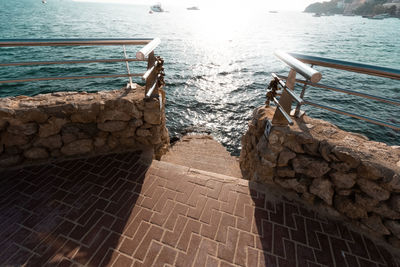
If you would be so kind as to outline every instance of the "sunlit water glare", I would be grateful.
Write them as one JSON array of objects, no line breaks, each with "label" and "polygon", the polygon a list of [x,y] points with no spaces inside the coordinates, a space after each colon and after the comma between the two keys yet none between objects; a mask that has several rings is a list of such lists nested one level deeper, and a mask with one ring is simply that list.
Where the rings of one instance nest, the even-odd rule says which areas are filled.
[{"label": "sunlit water glare", "polygon": [[[162,42],[156,53],[165,59],[167,103],[167,125],[171,136],[177,136],[189,127],[208,131],[221,142],[234,154],[238,155],[240,148],[240,138],[246,130],[252,111],[265,102],[265,91],[272,72],[286,74],[289,69],[272,55],[276,49],[306,54],[379,65],[400,69],[400,19],[388,19],[380,21],[338,16],[316,18],[309,14],[290,12],[270,13],[266,10],[219,7],[190,12],[183,7],[167,7],[168,13],[148,14],[148,6],[119,5],[71,2],[67,0],[48,0],[48,4],[43,5],[40,0],[22,0],[18,1],[0,1],[0,38],[51,38],[160,37]],[[0,48],[0,61],[55,60],[94,58],[122,58],[122,47],[92,47],[57,48]],[[400,124],[399,108],[351,96],[310,88],[306,94],[306,99]],[[0,85],[0,96],[18,95],[23,94],[32,95],[54,91],[77,90],[93,91],[120,88],[127,83],[126,79],[102,80],[98,79],[61,82],[39,82],[27,84],[16,84]],[[322,83],[360,91],[400,100],[400,82],[320,68],[323,74]],[[0,80],[23,77],[43,77],[50,76],[123,73],[125,69],[122,64],[111,64],[58,65],[37,67],[0,68]],[[400,133],[396,131],[314,108],[304,107],[309,115],[331,121],[343,129],[364,134],[372,139],[392,144],[400,144]],[[128,48],[128,54],[133,56],[138,47]],[[132,65],[133,70],[138,72],[138,66]]]}]

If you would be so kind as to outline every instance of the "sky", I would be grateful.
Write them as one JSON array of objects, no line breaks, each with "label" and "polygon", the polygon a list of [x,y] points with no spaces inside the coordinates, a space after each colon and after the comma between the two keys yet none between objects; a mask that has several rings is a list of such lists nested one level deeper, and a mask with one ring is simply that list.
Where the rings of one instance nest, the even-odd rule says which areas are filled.
[{"label": "sky", "polygon": [[130,4],[138,4],[151,5],[157,2],[161,2],[163,6],[173,5],[174,6],[191,6],[195,5],[200,7],[211,7],[216,5],[222,7],[226,6],[240,8],[253,8],[259,10],[260,8],[268,10],[290,10],[303,11],[307,5],[319,1],[317,0],[273,0],[275,1],[267,0],[74,0],[74,1],[97,2],[119,3]]}]

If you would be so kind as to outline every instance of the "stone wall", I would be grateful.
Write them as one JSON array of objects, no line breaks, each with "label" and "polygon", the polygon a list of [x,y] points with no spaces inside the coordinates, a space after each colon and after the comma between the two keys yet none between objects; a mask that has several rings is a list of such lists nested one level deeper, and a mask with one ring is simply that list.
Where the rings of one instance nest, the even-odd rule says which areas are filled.
[{"label": "stone wall", "polygon": [[242,171],[246,179],[267,183],[273,183],[295,192],[306,201],[340,216],[344,215],[354,223],[375,234],[384,238],[395,246],[400,247],[400,146],[388,146],[383,143],[370,141],[362,135],[346,132],[327,122],[305,116],[300,119],[296,119],[294,126],[272,126],[270,132],[265,131],[267,121],[272,119],[275,109],[262,107],[255,110],[247,132],[242,139],[242,150],[240,160]]},{"label": "stone wall", "polygon": [[144,88],[139,86],[133,90],[124,89],[94,93],[76,92],[64,92],[38,95],[33,97],[21,96],[0,99],[0,168],[27,164],[50,159],[107,153],[120,150],[133,150],[141,146],[150,146],[154,148],[155,155],[159,158],[167,149],[169,142],[168,134],[165,124],[164,96],[163,104],[160,111],[160,104],[158,99],[144,99]]}]

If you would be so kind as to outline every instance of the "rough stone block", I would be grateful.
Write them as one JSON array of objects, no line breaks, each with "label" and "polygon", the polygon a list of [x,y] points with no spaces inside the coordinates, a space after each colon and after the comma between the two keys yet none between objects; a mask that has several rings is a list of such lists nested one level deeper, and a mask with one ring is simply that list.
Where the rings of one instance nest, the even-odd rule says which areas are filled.
[{"label": "rough stone block", "polygon": [[349,173],[337,172],[334,172],[330,173],[330,177],[331,177],[334,184],[337,188],[346,189],[352,188],[355,184],[356,182],[357,174],[355,173]]},{"label": "rough stone block", "polygon": [[327,179],[322,179],[318,178],[320,179],[314,179],[310,187],[310,193],[311,193],[319,197],[323,200],[329,205],[332,205],[333,198],[334,192],[331,182]]},{"label": "rough stone block", "polygon": [[365,179],[359,179],[358,178],[357,183],[361,190],[371,197],[380,201],[382,201],[386,200],[390,198],[390,192],[384,189],[377,184],[369,180]]},{"label": "rough stone block", "polygon": [[90,139],[83,139],[81,140],[77,140],[70,143],[61,148],[61,152],[65,155],[69,156],[81,154],[85,154],[91,152],[93,149],[93,141]]},{"label": "rough stone block", "polygon": [[292,160],[293,169],[294,169],[296,173],[299,173],[304,174],[311,177],[316,178],[324,176],[328,171],[329,173],[330,168],[327,162],[323,160],[316,158],[311,157],[304,155],[298,155],[297,157]]},{"label": "rough stone block", "polygon": [[380,234],[381,235],[389,235],[390,233],[390,232],[385,226],[382,222],[382,221],[381,217],[374,215],[370,216],[370,217],[362,219],[362,223],[365,224],[365,225],[376,233]]},{"label": "rough stone block", "polygon": [[29,159],[43,159],[48,158],[49,155],[45,148],[34,147],[29,149],[24,152],[24,156]]},{"label": "rough stone block", "polygon": [[295,158],[296,156],[296,154],[290,150],[289,149],[285,149],[281,152],[280,152],[277,164],[277,166],[283,167],[284,166],[288,166],[289,161]]},{"label": "rough stone block", "polygon": [[63,126],[64,125],[68,122],[67,121],[66,119],[62,118],[51,117],[47,122],[46,124],[41,124],[39,130],[39,136],[43,138],[46,137],[53,135],[58,134]]},{"label": "rough stone block", "polygon": [[98,129],[108,132],[116,132],[125,129],[128,123],[125,121],[108,121],[106,122],[97,124]]},{"label": "rough stone block", "polygon": [[334,201],[334,205],[337,209],[339,211],[347,216],[352,219],[359,219],[366,218],[368,217],[367,212],[364,208],[356,203],[353,203],[349,198],[341,196],[336,196]]}]

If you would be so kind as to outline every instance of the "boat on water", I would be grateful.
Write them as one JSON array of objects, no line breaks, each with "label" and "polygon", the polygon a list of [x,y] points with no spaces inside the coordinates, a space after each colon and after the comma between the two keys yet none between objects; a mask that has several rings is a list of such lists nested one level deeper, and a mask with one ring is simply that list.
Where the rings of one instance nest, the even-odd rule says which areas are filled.
[{"label": "boat on water", "polygon": [[162,12],[166,11],[162,8],[161,3],[156,3],[158,4],[153,5],[150,7],[151,11],[156,12]]},{"label": "boat on water", "polygon": [[382,19],[389,18],[390,16],[390,15],[386,13],[382,14],[375,15],[371,17],[369,17],[369,19],[380,20],[384,20]]},{"label": "boat on water", "polygon": [[42,3],[45,4],[48,2],[46,0],[42,0]]},{"label": "boat on water", "polygon": [[199,7],[195,6],[191,6],[193,7],[188,7],[187,10],[200,10]]}]

